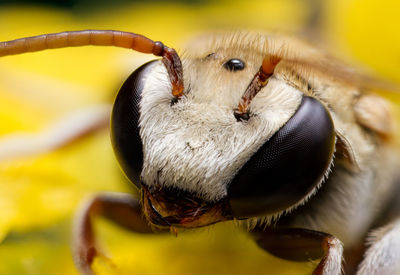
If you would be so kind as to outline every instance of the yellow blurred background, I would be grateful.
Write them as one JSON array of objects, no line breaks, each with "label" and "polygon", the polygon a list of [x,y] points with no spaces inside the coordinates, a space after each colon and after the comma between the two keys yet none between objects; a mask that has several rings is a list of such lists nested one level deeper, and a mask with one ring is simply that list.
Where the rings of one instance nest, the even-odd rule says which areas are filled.
[{"label": "yellow blurred background", "polygon": [[[292,34],[304,34],[307,26],[316,21],[314,34],[320,34],[319,41],[334,54],[351,64],[362,67],[372,74],[395,83],[400,83],[400,45],[399,18],[400,2],[396,0],[277,0],[255,1],[226,0],[216,1],[119,1],[113,4],[88,0],[67,2],[71,4],[61,7],[48,4],[0,4],[0,41],[59,31],[87,29],[113,29],[136,32],[180,50],[187,39],[202,31],[243,29],[280,31]],[[80,201],[87,195],[100,191],[113,191],[134,192],[119,170],[110,145],[108,129],[104,129],[63,148],[41,155],[0,161],[0,274],[78,274],[73,265],[69,244],[73,216]],[[85,47],[55,50],[0,58],[0,137],[15,132],[39,132],[59,118],[75,110],[103,103],[111,103],[120,85],[134,69],[153,57],[121,49]],[[96,227],[101,245],[112,260],[114,265],[102,260],[95,262],[95,269],[101,274],[309,274],[312,269],[311,263],[292,263],[269,256],[256,246],[248,236],[230,223],[216,225],[206,229],[188,231],[175,236],[145,236],[130,233],[104,220],[97,220]],[[396,103],[400,102],[397,94],[386,91],[379,91]],[[316,7],[320,7],[319,17],[315,17]]]}]

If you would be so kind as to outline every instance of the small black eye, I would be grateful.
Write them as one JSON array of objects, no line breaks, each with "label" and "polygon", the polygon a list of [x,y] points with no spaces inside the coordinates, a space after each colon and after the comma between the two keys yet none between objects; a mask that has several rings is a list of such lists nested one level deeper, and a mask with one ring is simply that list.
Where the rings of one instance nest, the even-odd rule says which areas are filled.
[{"label": "small black eye", "polygon": [[245,68],[245,64],[242,60],[238,59],[234,58],[236,59],[231,59],[224,63],[224,68],[230,71],[234,71],[243,70]]}]

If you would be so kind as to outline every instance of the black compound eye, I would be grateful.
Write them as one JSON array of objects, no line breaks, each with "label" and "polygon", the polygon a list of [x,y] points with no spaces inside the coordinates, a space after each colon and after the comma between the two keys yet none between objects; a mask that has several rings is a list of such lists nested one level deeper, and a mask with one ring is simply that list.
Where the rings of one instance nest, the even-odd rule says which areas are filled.
[{"label": "black compound eye", "polygon": [[304,96],[299,108],[289,121],[266,142],[246,163],[231,182],[228,188],[228,197],[233,215],[237,218],[246,218],[266,215],[276,213],[289,208],[304,199],[322,180],[331,162],[334,150],[335,138],[334,125],[329,113],[319,101],[313,98]]},{"label": "black compound eye", "polygon": [[141,95],[146,75],[156,63],[155,61],[151,61],[151,62],[144,64],[131,74],[122,86],[116,97],[113,107],[111,118],[111,139],[114,151],[118,161],[122,169],[126,175],[134,184],[140,188],[140,176],[143,164],[143,154],[142,141],[139,132],[140,102],[142,97]]},{"label": "black compound eye", "polygon": [[242,60],[238,59],[234,58],[236,59],[231,59],[224,63],[224,68],[230,71],[236,71],[243,70],[245,68],[245,64]]}]

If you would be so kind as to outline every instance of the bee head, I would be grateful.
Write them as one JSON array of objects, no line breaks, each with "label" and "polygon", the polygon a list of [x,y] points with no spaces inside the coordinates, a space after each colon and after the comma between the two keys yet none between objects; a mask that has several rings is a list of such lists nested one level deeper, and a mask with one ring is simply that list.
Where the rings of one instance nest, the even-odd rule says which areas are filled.
[{"label": "bee head", "polygon": [[329,112],[319,100],[306,94],[286,81],[283,73],[286,67],[278,65],[274,74],[251,102],[248,117],[238,117],[235,112],[246,88],[260,66],[264,56],[271,51],[263,40],[253,41],[246,47],[223,39],[209,47],[206,51],[195,51],[182,58],[184,79],[184,95],[178,99],[171,94],[171,87],[164,64],[158,61],[147,63],[135,71],[125,82],[116,98],[112,115],[112,142],[119,162],[128,178],[142,190],[142,201],[145,214],[154,225],[165,226],[197,227],[233,218],[239,219],[275,215],[299,205],[316,190],[326,174],[332,161],[335,141],[335,130]]}]

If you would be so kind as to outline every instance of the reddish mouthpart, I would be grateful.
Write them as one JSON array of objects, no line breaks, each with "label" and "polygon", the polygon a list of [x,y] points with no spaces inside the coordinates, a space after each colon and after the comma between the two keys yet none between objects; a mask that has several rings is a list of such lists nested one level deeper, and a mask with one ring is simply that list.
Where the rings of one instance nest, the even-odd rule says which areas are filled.
[{"label": "reddish mouthpart", "polygon": [[154,225],[160,227],[169,227],[192,228],[200,227],[232,219],[229,203],[225,199],[215,202],[208,202],[188,192],[174,189],[160,188],[150,191],[146,186],[142,184],[142,199],[143,211],[148,220]]}]

